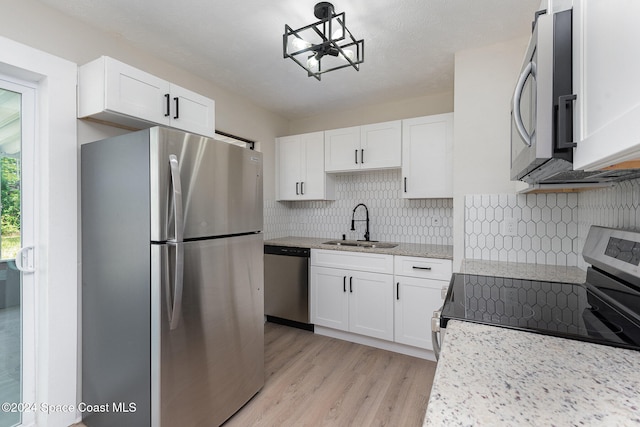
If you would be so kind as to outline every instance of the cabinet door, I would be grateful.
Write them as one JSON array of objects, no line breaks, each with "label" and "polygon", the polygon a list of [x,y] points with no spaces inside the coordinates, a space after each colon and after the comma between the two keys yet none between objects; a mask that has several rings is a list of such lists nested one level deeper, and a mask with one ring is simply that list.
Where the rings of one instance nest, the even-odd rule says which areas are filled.
[{"label": "cabinet door", "polygon": [[106,86],[105,91],[105,109],[118,113],[160,124],[169,125],[170,123],[165,95],[170,94],[170,84],[164,80],[111,58],[105,57]]},{"label": "cabinet door", "polygon": [[330,172],[347,171],[360,170],[360,126],[324,131],[325,141],[325,171]]},{"label": "cabinet door", "polygon": [[310,282],[311,290],[311,318],[313,324],[345,331],[349,331],[349,308],[348,287],[349,271],[343,270],[312,266]]},{"label": "cabinet door", "polygon": [[453,198],[453,166],[452,151],[453,113],[444,114],[403,120],[402,143],[402,171],[403,175],[402,190],[403,198]]},{"label": "cabinet door", "polygon": [[361,169],[372,169],[397,168],[401,166],[401,121],[387,122],[361,126],[361,142],[360,159]]},{"label": "cabinet door", "polygon": [[433,350],[431,335],[431,319],[434,311],[442,307],[441,289],[447,286],[447,282],[409,277],[395,276],[395,342],[422,348]]},{"label": "cabinet door", "polygon": [[170,89],[171,126],[186,131],[210,137],[213,137],[215,133],[215,104],[213,100],[178,86],[172,84]]},{"label": "cabinet door", "polygon": [[301,141],[303,147],[301,160],[302,168],[300,177],[301,185],[300,193],[303,200],[312,200],[325,199],[326,197],[324,158],[324,132],[315,132],[302,135],[300,135]]},{"label": "cabinet door", "polygon": [[300,185],[302,150],[303,148],[300,136],[291,136],[281,137],[276,140],[276,164],[278,181],[278,200],[297,200],[300,196]]},{"label": "cabinet door", "polygon": [[393,276],[389,275],[374,273],[351,271],[349,276],[347,285],[349,293],[349,331],[360,334],[390,341],[393,340]]},{"label": "cabinet door", "polygon": [[631,0],[622,1],[614,6],[608,2],[598,1],[575,0],[573,16],[574,24],[574,65],[574,89],[578,96],[576,103],[576,133],[580,137],[574,153],[574,169],[597,169],[640,157],[640,80],[638,76],[640,58],[631,47],[640,39],[640,27],[637,20],[640,15],[640,2]]}]

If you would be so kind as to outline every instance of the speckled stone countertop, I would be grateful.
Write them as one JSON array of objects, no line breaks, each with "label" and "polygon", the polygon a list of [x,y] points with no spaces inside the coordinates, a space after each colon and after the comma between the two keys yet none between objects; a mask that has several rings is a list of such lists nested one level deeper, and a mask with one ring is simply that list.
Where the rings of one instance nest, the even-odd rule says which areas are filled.
[{"label": "speckled stone countertop", "polygon": [[404,256],[424,257],[442,259],[453,259],[453,247],[446,245],[413,244],[399,243],[395,248],[367,248],[348,246],[339,246],[322,244],[325,242],[340,239],[320,238],[294,237],[285,237],[267,240],[266,239],[265,244],[308,248],[346,251],[368,253],[374,253]]},{"label": "speckled stone countertop", "polygon": [[452,320],[448,323],[423,426],[640,426],[640,352],[497,327]]},{"label": "speckled stone countertop", "polygon": [[520,263],[489,261],[464,259],[462,263],[460,272],[468,274],[507,277],[522,279],[546,281],[554,281],[568,283],[584,283],[586,278],[586,272],[577,267],[572,267],[548,265]]}]

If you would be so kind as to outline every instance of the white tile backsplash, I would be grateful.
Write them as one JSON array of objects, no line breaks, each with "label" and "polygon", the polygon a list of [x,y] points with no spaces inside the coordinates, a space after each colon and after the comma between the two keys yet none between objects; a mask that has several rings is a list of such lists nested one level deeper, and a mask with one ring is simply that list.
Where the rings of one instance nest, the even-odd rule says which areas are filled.
[{"label": "white tile backsplash", "polygon": [[[579,194],[578,233],[578,250],[581,252],[591,224],[608,227],[632,229],[640,230],[640,179],[618,183],[614,187],[583,192]],[[580,256],[578,266],[585,269],[587,265]]]},{"label": "white tile backsplash", "polygon": [[[576,266],[578,262],[576,249],[578,241],[578,195],[571,193],[558,194],[531,194],[527,195],[507,194],[486,194],[466,195],[465,200],[465,258],[493,261],[520,262],[557,265]],[[509,221],[515,222],[513,232],[509,234],[508,227]]]},{"label": "white tile backsplash", "polygon": [[[335,175],[336,201],[285,202],[265,201],[265,239],[283,237],[288,235],[304,237],[325,237],[329,239],[340,239],[344,233],[350,239],[363,239],[366,222],[356,222],[356,232],[350,231],[353,208],[360,203],[366,204],[369,210],[370,222],[370,236],[372,240],[390,241],[404,243],[441,244],[452,245],[453,199],[402,200],[401,175],[400,170],[387,170]],[[356,219],[364,219],[366,214],[362,207],[356,213]]]},{"label": "white tile backsplash", "polygon": [[[599,225],[610,227],[640,229],[640,179],[619,183],[609,188],[574,193],[520,194],[478,194],[465,196],[465,258],[493,261],[504,261],[569,266],[588,267],[580,255],[590,226]],[[363,238],[365,222],[356,222],[356,232],[349,231],[353,208],[359,203],[365,203],[369,207],[371,239],[405,243],[452,244],[453,199],[402,200],[400,170],[388,170],[336,175],[336,201],[288,202],[264,201],[265,239],[288,236],[339,238],[345,233],[349,239]],[[505,222],[509,219],[516,219],[514,236],[506,233]],[[356,219],[364,219],[364,209],[357,212]],[[434,218],[439,219],[440,225],[434,225]]]}]

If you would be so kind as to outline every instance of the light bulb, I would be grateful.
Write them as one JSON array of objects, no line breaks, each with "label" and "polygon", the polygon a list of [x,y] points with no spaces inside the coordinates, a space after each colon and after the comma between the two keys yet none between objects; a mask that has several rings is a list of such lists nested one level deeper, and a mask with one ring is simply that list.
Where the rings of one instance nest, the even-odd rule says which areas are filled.
[{"label": "light bulb", "polygon": [[319,63],[318,59],[316,59],[314,55],[307,60],[307,66],[310,70],[315,69],[317,69]]},{"label": "light bulb", "polygon": [[342,59],[347,60],[347,58],[353,62],[355,57],[355,54],[353,50],[349,49],[343,49],[344,55],[341,54]]},{"label": "light bulb", "polygon": [[294,37],[291,43],[294,49],[299,50],[301,50],[307,48],[311,46],[311,43],[308,42],[303,39],[296,37]]}]

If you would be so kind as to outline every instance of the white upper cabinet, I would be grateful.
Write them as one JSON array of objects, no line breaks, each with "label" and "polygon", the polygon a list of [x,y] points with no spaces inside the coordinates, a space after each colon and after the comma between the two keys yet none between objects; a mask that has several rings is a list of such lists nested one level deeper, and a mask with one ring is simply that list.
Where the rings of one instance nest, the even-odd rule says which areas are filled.
[{"label": "white upper cabinet", "polygon": [[392,121],[361,126],[360,131],[361,136],[360,140],[361,142],[360,163],[361,169],[372,169],[399,168],[401,165],[401,146],[402,142],[401,135],[402,128],[401,121]]},{"label": "white upper cabinet", "polygon": [[453,198],[453,113],[448,113],[404,120],[402,122],[402,192],[403,198]]},{"label": "white upper cabinet", "polygon": [[305,134],[282,137],[276,139],[276,164],[277,200],[330,200],[334,198],[334,188],[333,177],[327,176],[324,169],[324,136],[323,131]]},{"label": "white upper cabinet", "polygon": [[324,132],[325,144],[325,171],[330,172],[351,171],[360,169],[359,153],[360,149],[360,126],[330,130]]},{"label": "white upper cabinet", "polygon": [[630,160],[640,159],[640,81],[638,74],[640,59],[635,50],[640,37],[640,26],[637,21],[640,16],[640,1],[627,0],[615,5],[604,1],[574,0],[574,90],[577,94],[575,121],[575,131],[577,146],[574,152],[574,169],[599,169]]},{"label": "white upper cabinet", "polygon": [[78,85],[78,118],[91,118],[110,123],[114,123],[135,128],[141,128],[156,124],[174,127],[186,131],[212,137],[215,132],[215,104],[213,100],[200,95],[109,57],[103,56],[79,68]]},{"label": "white upper cabinet", "polygon": [[396,121],[387,122],[325,131],[325,171],[330,172],[344,172],[362,170],[397,168],[401,166],[401,121]]}]

